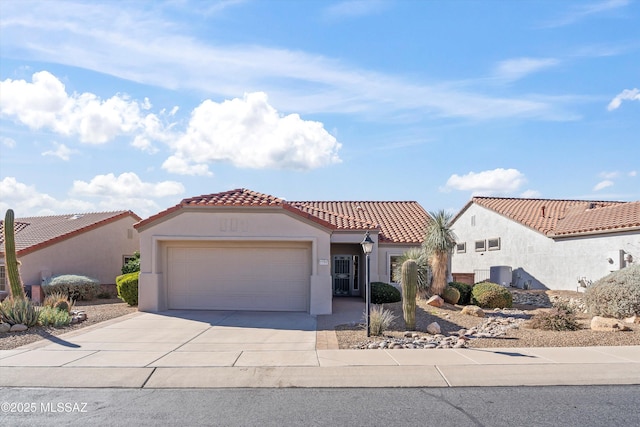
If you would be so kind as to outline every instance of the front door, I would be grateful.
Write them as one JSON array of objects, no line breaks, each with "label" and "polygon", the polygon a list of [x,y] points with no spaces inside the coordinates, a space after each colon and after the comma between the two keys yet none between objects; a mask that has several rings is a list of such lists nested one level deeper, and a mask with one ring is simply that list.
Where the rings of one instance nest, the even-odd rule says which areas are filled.
[{"label": "front door", "polygon": [[352,269],[353,271],[352,256],[350,255],[335,255],[333,258],[333,294],[336,296],[349,296],[353,285],[353,276]]}]

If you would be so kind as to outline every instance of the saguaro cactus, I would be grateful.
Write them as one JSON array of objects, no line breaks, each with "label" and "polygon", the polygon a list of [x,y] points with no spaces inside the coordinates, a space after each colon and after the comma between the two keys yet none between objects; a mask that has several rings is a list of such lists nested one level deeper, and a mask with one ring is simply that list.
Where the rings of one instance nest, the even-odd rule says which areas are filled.
[{"label": "saguaro cactus", "polygon": [[415,260],[409,259],[402,264],[401,271],[402,276],[401,280],[402,288],[403,315],[406,329],[409,330],[415,330],[416,322],[416,299],[418,275],[418,266]]},{"label": "saguaro cactus", "polygon": [[19,264],[17,258],[15,244],[14,219],[14,213],[12,209],[8,209],[5,216],[4,227],[5,265],[6,263],[7,276],[9,280],[11,295],[14,299],[25,299],[25,295],[19,271]]}]

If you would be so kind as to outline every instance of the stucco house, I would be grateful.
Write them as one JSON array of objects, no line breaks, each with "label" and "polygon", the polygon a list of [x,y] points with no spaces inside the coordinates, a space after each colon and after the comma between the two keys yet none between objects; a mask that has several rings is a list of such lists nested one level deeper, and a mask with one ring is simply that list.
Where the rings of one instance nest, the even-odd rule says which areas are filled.
[{"label": "stucco house", "polygon": [[473,197],[452,220],[452,227],[458,238],[457,245],[451,258],[451,266],[454,277],[471,276],[474,283],[486,279],[519,288],[573,290],[581,289],[590,282],[638,261],[640,254],[640,201],[630,202],[538,199],[486,197]]},{"label": "stucco house", "polygon": [[[142,219],[131,211],[92,213],[16,218],[14,225],[17,255],[21,264],[20,268],[21,278],[25,286],[40,285],[50,277],[63,274],[73,274],[84,275],[94,278],[107,285],[114,284],[116,276],[120,274],[123,265],[139,248],[139,241],[133,225]],[[0,221],[0,278],[0,291],[8,291],[4,257],[4,221]],[[34,299],[40,299],[36,294]]]},{"label": "stucco house", "polygon": [[283,311],[305,311],[311,314],[331,314],[333,296],[365,294],[365,257],[360,244],[368,230],[375,244],[370,259],[370,281],[391,281],[391,270],[396,258],[410,247],[420,245],[429,216],[417,202],[348,201],[290,201],[246,189],[234,190],[184,199],[179,204],[135,224],[140,236],[141,272],[139,283],[139,311],[160,311],[168,309],[217,309]]}]

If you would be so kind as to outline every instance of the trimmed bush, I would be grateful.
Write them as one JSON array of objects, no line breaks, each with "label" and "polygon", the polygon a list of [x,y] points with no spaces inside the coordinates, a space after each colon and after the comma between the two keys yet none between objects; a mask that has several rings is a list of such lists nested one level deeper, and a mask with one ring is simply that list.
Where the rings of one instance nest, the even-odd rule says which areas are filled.
[{"label": "trimmed bush", "polygon": [[59,309],[49,306],[45,306],[40,310],[39,315],[39,323],[43,326],[63,327],[69,325],[71,321],[71,317],[68,311]]},{"label": "trimmed bush", "polygon": [[574,314],[565,310],[558,308],[552,308],[551,310],[537,313],[528,323],[528,326],[535,329],[550,330],[556,331],[577,330],[581,328]]},{"label": "trimmed bush", "polygon": [[450,282],[448,285],[458,290],[460,294],[460,297],[457,304],[466,305],[470,304],[471,300],[472,286],[468,284],[460,282]]},{"label": "trimmed bush", "polygon": [[129,260],[121,269],[123,275],[124,274],[131,273],[140,271],[140,254],[137,250],[134,254],[134,258]]},{"label": "trimmed bush", "polygon": [[[393,321],[397,318],[390,310],[384,309],[383,305],[372,305],[370,312],[370,331],[371,335],[378,336],[382,335],[389,327]],[[366,310],[363,314],[364,320],[365,325],[366,323]]]},{"label": "trimmed bush", "polygon": [[401,301],[401,293],[398,289],[391,285],[383,282],[371,282],[371,303],[376,304],[393,303]]},{"label": "trimmed bush", "polygon": [[484,282],[477,284],[472,288],[471,299],[472,304],[477,305],[483,308],[508,308],[512,307],[512,297],[510,291],[503,286],[490,282]]},{"label": "trimmed bush", "polygon": [[86,276],[76,275],[59,275],[51,279],[49,283],[42,287],[45,295],[46,296],[55,293],[60,293],[67,296],[68,299],[72,301],[81,300],[93,300],[102,291],[98,280]]},{"label": "trimmed bush", "polygon": [[135,306],[138,305],[138,286],[139,272],[135,272],[129,273],[116,277],[116,285],[118,296],[120,299],[126,302],[131,306]]},{"label": "trimmed bush", "polygon": [[640,314],[640,264],[636,264],[610,274],[600,279],[586,289],[584,299],[588,311],[592,314],[607,317],[622,318]]},{"label": "trimmed bush", "polygon": [[450,286],[448,286],[443,290],[442,297],[446,303],[454,305],[458,303],[460,299],[460,293],[457,289],[457,288]]},{"label": "trimmed bush", "polygon": [[38,319],[40,308],[33,305],[29,299],[25,299],[9,297],[0,303],[0,317],[2,321],[10,325],[21,324],[31,327],[36,325],[38,323]]}]

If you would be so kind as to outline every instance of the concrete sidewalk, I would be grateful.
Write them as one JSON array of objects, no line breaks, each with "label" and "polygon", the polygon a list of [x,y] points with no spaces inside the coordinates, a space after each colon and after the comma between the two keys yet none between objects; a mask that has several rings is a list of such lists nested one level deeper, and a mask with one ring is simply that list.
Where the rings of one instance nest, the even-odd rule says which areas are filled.
[{"label": "concrete sidewalk", "polygon": [[333,325],[360,320],[362,303],[343,301],[334,315],[313,317],[303,313],[199,312],[136,313],[12,350],[0,351],[0,387],[113,387],[136,388],[221,388],[244,387],[429,387],[640,384],[640,346],[614,347],[409,350],[338,350]]}]

